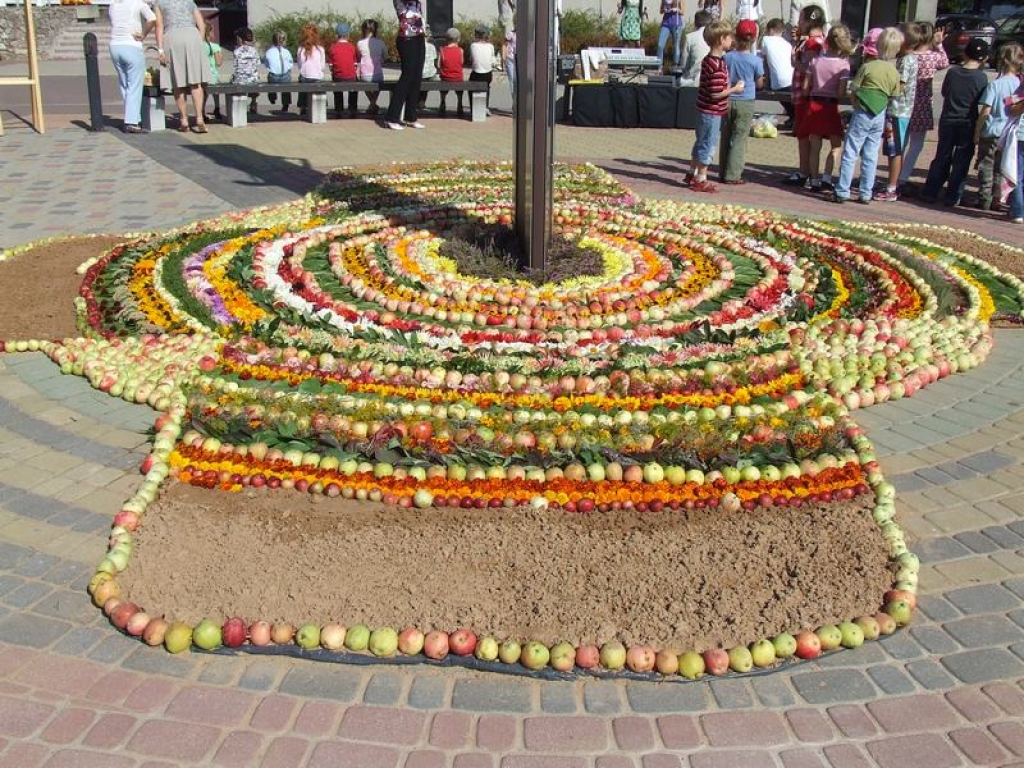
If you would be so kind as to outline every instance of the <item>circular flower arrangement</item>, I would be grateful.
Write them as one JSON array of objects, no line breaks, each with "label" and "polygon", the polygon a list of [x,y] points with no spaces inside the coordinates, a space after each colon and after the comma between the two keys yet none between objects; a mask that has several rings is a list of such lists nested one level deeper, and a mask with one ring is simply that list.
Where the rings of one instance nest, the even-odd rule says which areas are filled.
[{"label": "circular flower arrangement", "polygon": [[[42,348],[68,373],[83,375],[98,389],[160,410],[143,484],[115,517],[109,549],[88,589],[116,626],[172,651],[276,642],[376,654],[468,655],[532,669],[605,669],[693,676],[769,666],[787,656],[814,657],[824,649],[852,647],[911,621],[919,566],[894,519],[894,491],[880,473],[871,445],[848,410],[906,396],[948,374],[978,365],[991,348],[990,319],[1021,317],[1024,285],[977,260],[934,244],[869,226],[796,220],[764,211],[641,201],[594,167],[558,168],[554,217],[558,236],[601,258],[593,274],[539,285],[524,279],[482,279],[463,275],[443,247],[458,232],[511,225],[511,171],[507,165],[434,165],[368,174],[335,171],[318,194],[292,204],[217,219],[163,235],[138,236],[87,265],[78,305],[83,337],[56,342],[6,342],[7,350]],[[821,628],[800,628],[732,650],[696,648],[682,655],[644,645],[547,645],[449,627],[372,630],[361,624],[272,629],[263,622],[208,620],[194,627],[150,616],[122,598],[117,576],[130,564],[133,533],[169,475],[179,482],[228,491],[264,486],[414,507],[509,508],[530,505],[580,513],[626,510],[645,512],[840,504],[860,496],[873,499],[873,518],[892,558],[892,589],[878,597],[879,612]]]}]

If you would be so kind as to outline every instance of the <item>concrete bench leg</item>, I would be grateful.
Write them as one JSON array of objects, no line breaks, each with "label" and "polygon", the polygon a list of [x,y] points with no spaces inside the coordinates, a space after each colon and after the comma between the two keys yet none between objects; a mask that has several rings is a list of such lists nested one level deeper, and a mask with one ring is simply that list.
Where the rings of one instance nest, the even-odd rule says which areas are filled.
[{"label": "concrete bench leg", "polygon": [[161,96],[147,96],[143,98],[142,111],[142,127],[149,132],[157,132],[166,130],[165,99]]},{"label": "concrete bench leg", "polygon": [[487,114],[487,93],[484,91],[475,91],[470,92],[471,108],[471,122],[485,122]]},{"label": "concrete bench leg", "polygon": [[309,122],[315,124],[327,123],[327,93],[309,93],[310,101],[308,116]]},{"label": "concrete bench leg", "polygon": [[250,100],[248,94],[226,94],[226,120],[228,125],[233,128],[245,127],[247,124],[248,109]]}]

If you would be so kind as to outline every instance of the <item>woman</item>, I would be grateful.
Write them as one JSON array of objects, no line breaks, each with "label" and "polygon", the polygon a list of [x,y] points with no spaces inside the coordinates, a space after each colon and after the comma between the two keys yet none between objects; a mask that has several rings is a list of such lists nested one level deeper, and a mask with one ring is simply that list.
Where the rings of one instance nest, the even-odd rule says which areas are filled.
[{"label": "woman", "polygon": [[124,133],[144,133],[141,124],[141,103],[145,64],[142,41],[156,25],[156,16],[144,0],[112,0],[108,10],[111,24],[110,55],[118,76],[119,84],[124,105]]},{"label": "woman", "polygon": [[680,0],[662,0],[661,5],[662,20],[659,35],[657,51],[657,57],[659,62],[663,63],[665,50],[670,34],[673,40],[673,62],[675,67],[679,67],[681,60],[681,41],[684,24],[684,6]]},{"label": "woman", "polygon": [[703,10],[707,12],[711,15],[711,22],[721,20],[722,10],[720,0],[698,0],[698,10]]},{"label": "woman", "polygon": [[398,29],[396,44],[400,60],[400,76],[392,93],[388,110],[386,114],[386,126],[393,130],[401,130],[407,126],[418,129],[426,128],[418,121],[417,111],[425,54],[425,38],[423,12],[420,0],[394,0],[394,5],[398,18]]},{"label": "woman", "polygon": [[622,42],[639,48],[642,34],[642,19],[646,19],[646,12],[642,7],[642,0],[620,0],[618,11],[621,15],[619,35]]},{"label": "woman", "polygon": [[195,133],[208,133],[203,114],[204,86],[210,82],[212,76],[204,41],[205,21],[193,0],[156,0],[154,7],[156,22],[156,35],[160,63],[169,67],[171,78],[171,87],[179,114],[179,132],[189,132],[186,95],[190,93],[196,118]]}]

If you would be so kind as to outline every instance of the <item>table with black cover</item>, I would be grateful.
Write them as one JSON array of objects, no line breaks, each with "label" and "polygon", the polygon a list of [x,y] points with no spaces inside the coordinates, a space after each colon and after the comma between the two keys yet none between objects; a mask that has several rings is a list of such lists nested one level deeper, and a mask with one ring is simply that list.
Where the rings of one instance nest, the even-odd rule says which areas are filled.
[{"label": "table with black cover", "polygon": [[697,88],[657,84],[605,83],[573,86],[564,98],[571,99],[571,117],[574,125],[589,127],[624,127],[675,128],[695,128]]}]

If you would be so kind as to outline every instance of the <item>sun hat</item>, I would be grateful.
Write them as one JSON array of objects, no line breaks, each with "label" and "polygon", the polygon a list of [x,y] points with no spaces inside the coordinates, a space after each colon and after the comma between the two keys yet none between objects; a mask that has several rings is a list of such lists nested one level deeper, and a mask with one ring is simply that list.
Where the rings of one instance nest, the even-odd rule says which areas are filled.
[{"label": "sun hat", "polygon": [[873,28],[868,31],[863,40],[861,46],[864,54],[877,57],[879,54],[877,46],[878,41],[884,30],[881,28]]},{"label": "sun hat", "polygon": [[970,40],[965,48],[965,56],[970,59],[978,61],[984,61],[988,59],[990,52],[990,45],[985,39],[976,37]]},{"label": "sun hat", "polygon": [[458,28],[452,27],[447,30],[445,34],[447,39],[452,42],[458,42],[461,37],[461,33]]},{"label": "sun hat", "polygon": [[740,20],[736,28],[736,37],[740,40],[749,41],[756,40],[759,33],[759,29],[757,23],[750,19]]},{"label": "sun hat", "polygon": [[338,22],[335,28],[336,33],[340,39],[346,37],[350,34],[351,29],[349,24],[344,22]]}]

